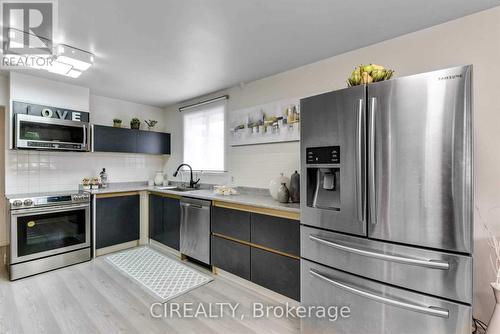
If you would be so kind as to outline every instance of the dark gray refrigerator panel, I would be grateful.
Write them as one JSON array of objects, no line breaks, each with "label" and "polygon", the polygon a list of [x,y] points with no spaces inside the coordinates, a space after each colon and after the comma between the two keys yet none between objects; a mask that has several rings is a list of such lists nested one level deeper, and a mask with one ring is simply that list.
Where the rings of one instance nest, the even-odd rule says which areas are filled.
[{"label": "dark gray refrigerator panel", "polygon": [[301,103],[301,223],[307,225],[358,235],[366,236],[366,208],[365,129],[366,89],[363,85],[302,99]]},{"label": "dark gray refrigerator panel", "polygon": [[369,215],[368,236],[375,239],[466,253],[472,253],[472,223],[473,219],[472,190],[472,155],[471,66],[464,66],[410,76],[368,85],[368,113],[367,117],[368,159],[368,209]]}]

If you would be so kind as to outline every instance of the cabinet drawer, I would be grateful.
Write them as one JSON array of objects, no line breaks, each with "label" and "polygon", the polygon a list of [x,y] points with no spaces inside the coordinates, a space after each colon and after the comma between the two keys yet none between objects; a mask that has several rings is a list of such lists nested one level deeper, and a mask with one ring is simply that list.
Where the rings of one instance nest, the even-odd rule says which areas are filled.
[{"label": "cabinet drawer", "polygon": [[300,254],[300,221],[253,213],[251,215],[251,242],[263,246],[289,254],[299,256]]},{"label": "cabinet drawer", "polygon": [[391,284],[422,292],[468,303],[472,303],[472,257],[399,245],[340,234],[308,227],[301,226],[301,237],[302,257],[319,263],[323,263],[338,269]]},{"label": "cabinet drawer", "polygon": [[250,280],[250,248],[249,246],[238,243],[222,238],[215,236],[211,236],[211,264],[216,267],[236,275],[245,279]]},{"label": "cabinet drawer", "polygon": [[214,206],[212,209],[212,215],[211,230],[212,232],[227,236],[244,241],[250,241],[250,213],[248,212],[218,207]]},{"label": "cabinet drawer", "polygon": [[296,300],[300,300],[300,262],[299,260],[284,256],[256,248],[251,248],[251,281],[257,284]]}]

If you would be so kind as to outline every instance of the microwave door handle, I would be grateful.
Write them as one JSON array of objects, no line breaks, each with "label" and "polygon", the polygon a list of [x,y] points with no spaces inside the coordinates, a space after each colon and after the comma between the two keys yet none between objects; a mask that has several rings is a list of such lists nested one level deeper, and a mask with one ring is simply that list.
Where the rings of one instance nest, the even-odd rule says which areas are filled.
[{"label": "microwave door handle", "polygon": [[318,236],[314,235],[309,235],[309,239],[327,246],[344,251],[355,254],[359,255],[378,259],[392,262],[429,268],[432,269],[447,270],[451,267],[448,262],[440,260],[411,258],[407,257],[387,254],[356,248],[339,243],[324,239]]},{"label": "microwave door handle", "polygon": [[364,99],[359,99],[358,103],[357,117],[356,150],[356,185],[357,207],[357,211],[358,221],[364,224],[365,218],[365,202],[364,204],[365,183],[363,170],[364,158],[364,133],[365,123],[363,110],[364,104]]},{"label": "microwave door handle", "polygon": [[359,296],[373,300],[382,303],[393,306],[428,315],[444,318],[449,318],[449,311],[440,307],[428,306],[422,306],[415,304],[398,300],[393,299],[383,296],[378,295],[337,281],[325,276],[314,270],[310,269],[309,271],[310,275],[326,282],[334,286]]},{"label": "microwave door handle", "polygon": [[370,106],[369,131],[368,129],[369,137],[369,158],[368,169],[369,191],[369,198],[370,220],[372,224],[377,224],[377,210],[376,185],[375,179],[376,175],[376,171],[375,160],[376,159],[375,152],[376,125],[376,113],[377,101],[375,97],[372,96]]},{"label": "microwave door handle", "polygon": [[86,149],[87,147],[87,129],[85,124],[83,124],[83,143],[82,143],[84,148]]}]

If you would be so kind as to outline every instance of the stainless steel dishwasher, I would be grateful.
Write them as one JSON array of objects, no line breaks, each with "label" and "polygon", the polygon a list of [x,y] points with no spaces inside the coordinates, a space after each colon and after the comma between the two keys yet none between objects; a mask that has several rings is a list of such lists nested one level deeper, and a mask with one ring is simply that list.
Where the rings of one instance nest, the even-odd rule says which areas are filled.
[{"label": "stainless steel dishwasher", "polygon": [[210,201],[191,198],[186,197],[182,197],[180,201],[181,211],[180,238],[180,252],[183,254],[207,264],[210,264],[210,217],[211,203]]}]

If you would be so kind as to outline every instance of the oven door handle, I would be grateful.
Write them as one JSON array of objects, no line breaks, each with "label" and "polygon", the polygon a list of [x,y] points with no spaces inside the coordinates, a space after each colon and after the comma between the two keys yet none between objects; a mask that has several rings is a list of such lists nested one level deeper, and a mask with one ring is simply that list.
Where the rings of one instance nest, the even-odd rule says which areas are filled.
[{"label": "oven door handle", "polygon": [[11,211],[11,215],[14,216],[18,216],[33,213],[43,213],[60,212],[69,211],[82,208],[90,208],[90,204],[77,204],[75,205],[56,206],[50,207],[41,207],[25,209],[13,210]]}]

